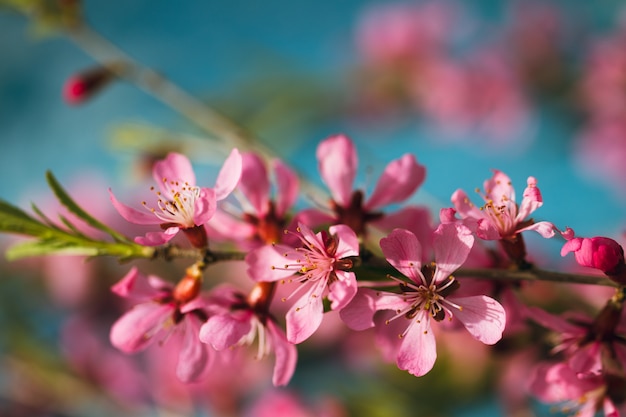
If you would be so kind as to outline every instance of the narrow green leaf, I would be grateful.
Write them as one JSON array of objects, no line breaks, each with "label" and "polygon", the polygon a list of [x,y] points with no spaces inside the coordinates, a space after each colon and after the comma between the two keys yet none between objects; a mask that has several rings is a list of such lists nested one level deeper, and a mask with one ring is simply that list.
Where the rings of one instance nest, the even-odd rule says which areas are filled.
[{"label": "narrow green leaf", "polygon": [[110,235],[114,240],[122,242],[129,242],[129,239],[123,235],[107,226],[90,215],[75,202],[71,198],[49,170],[46,174],[47,181],[52,190],[60,202],[71,212],[87,223],[89,225]]},{"label": "narrow green leaf", "polygon": [[39,241],[30,241],[28,242],[20,243],[8,248],[5,254],[7,259],[11,261],[28,257],[34,257],[48,255],[62,255],[85,256],[94,256],[98,255],[98,250],[95,248],[71,246],[63,247],[45,242]]}]

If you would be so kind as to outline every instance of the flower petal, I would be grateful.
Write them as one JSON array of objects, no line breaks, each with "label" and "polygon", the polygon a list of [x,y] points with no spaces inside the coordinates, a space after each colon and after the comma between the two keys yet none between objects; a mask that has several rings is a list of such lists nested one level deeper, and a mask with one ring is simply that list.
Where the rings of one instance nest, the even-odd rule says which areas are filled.
[{"label": "flower petal", "polygon": [[439,282],[449,276],[465,262],[470,252],[474,242],[474,237],[470,229],[464,225],[459,223],[445,223],[439,225],[434,233],[433,243],[435,254],[435,260],[437,265],[434,279],[434,282]]},{"label": "flower petal", "polygon": [[215,350],[220,351],[231,347],[235,345],[252,330],[252,326],[251,322],[252,314],[247,311],[240,314],[221,314],[210,317],[207,322],[202,325],[199,332],[199,339],[204,343],[210,344]]},{"label": "flower petal", "polygon": [[287,338],[291,343],[298,344],[309,338],[319,327],[323,318],[323,312],[322,293],[326,284],[322,281],[318,281],[293,305],[286,315]]},{"label": "flower petal", "polygon": [[483,185],[486,199],[499,203],[505,201],[510,201],[515,202],[515,192],[510,179],[506,174],[498,170],[493,170],[494,174],[490,179],[485,180]]},{"label": "flower petal", "polygon": [[110,198],[112,203],[114,207],[123,218],[130,223],[148,225],[159,224],[163,222],[155,215],[151,213],[147,212],[142,212],[128,206],[118,201],[110,189],[109,190]]},{"label": "flower petal", "polygon": [[297,360],[297,351],[296,346],[288,341],[283,331],[277,327],[272,320],[268,320],[266,326],[268,330],[268,334],[271,339],[275,355],[275,363],[272,380],[274,386],[283,386],[288,384],[295,371]]},{"label": "flower petal", "polygon": [[462,307],[461,310],[454,309],[454,315],[465,327],[472,336],[483,343],[490,345],[494,344],[500,340],[506,324],[506,314],[504,309],[500,303],[490,297],[484,296],[473,296],[471,297],[449,298],[450,301]]},{"label": "flower petal", "polygon": [[174,307],[172,305],[149,302],[137,305],[122,316],[112,325],[110,332],[110,340],[113,346],[126,353],[131,353],[140,351],[144,349],[153,342],[156,334],[163,330],[164,324],[171,319]]},{"label": "flower petal", "polygon": [[299,179],[295,172],[282,161],[278,159],[272,161],[273,166],[274,176],[277,185],[276,202],[276,215],[279,217],[283,217],[286,213],[295,203],[297,199],[299,190]]},{"label": "flower petal", "polygon": [[268,282],[277,281],[288,277],[294,275],[294,270],[286,269],[286,264],[290,263],[289,256],[293,251],[292,248],[281,245],[266,245],[253,250],[246,255],[245,259],[248,275],[254,280],[258,282]]},{"label": "flower petal", "polygon": [[341,310],[351,301],[357,292],[357,283],[355,273],[344,271],[335,271],[338,279],[333,281],[329,284],[329,291],[328,298],[331,302],[331,310]]},{"label": "flower petal", "polygon": [[179,153],[172,152],[167,155],[165,159],[158,161],[154,164],[152,173],[155,181],[158,185],[162,193],[171,200],[172,194],[170,189],[171,188],[165,185],[169,182],[176,182],[187,183],[192,187],[196,185],[196,178],[191,163],[187,157]]},{"label": "flower petal", "polygon": [[180,231],[180,227],[168,227],[165,231],[159,232],[152,232],[146,233],[145,237],[137,237],[133,240],[138,244],[146,246],[157,246],[162,245],[168,242],[175,237],[178,232]]},{"label": "flower petal", "polygon": [[423,279],[420,271],[422,255],[421,246],[415,235],[409,231],[404,229],[395,229],[391,234],[380,240],[380,246],[386,259],[390,264],[404,275],[408,277],[417,283],[421,284]]},{"label": "flower petal", "polygon": [[258,217],[264,216],[268,213],[269,203],[270,185],[267,172],[264,161],[255,153],[246,152],[242,154],[242,170],[241,179],[239,183],[239,188],[254,208]]},{"label": "flower petal", "polygon": [[523,193],[523,197],[516,220],[517,222],[521,222],[529,216],[533,212],[543,204],[542,197],[539,188],[536,186],[537,182],[534,177],[528,177],[527,182],[527,187]]},{"label": "flower petal", "polygon": [[359,256],[359,241],[356,234],[349,226],[343,225],[334,225],[329,228],[329,233],[332,235],[336,235],[338,239],[338,244],[335,255],[335,258],[340,259],[348,257]]},{"label": "flower petal", "polygon": [[470,200],[466,193],[461,189],[457,189],[453,194],[451,198],[451,202],[453,203],[454,207],[461,218],[466,218],[468,217],[476,219],[484,219],[485,217],[482,211],[473,204]]},{"label": "flower petal", "polygon": [[183,339],[182,347],[179,355],[176,373],[179,379],[183,382],[187,383],[197,381],[203,374],[211,362],[212,356],[207,348],[198,338],[198,333],[200,329],[200,320],[192,314],[185,314],[182,325]]},{"label": "flower petal", "polygon": [[[164,291],[158,289],[150,285],[148,278],[140,272],[137,267],[133,267],[121,280],[111,287],[111,291],[117,295],[122,297],[134,299],[140,301],[147,301],[153,299],[158,296],[164,294]],[[152,277],[157,279],[157,277]]]},{"label": "flower petal", "polygon": [[555,226],[551,223],[546,221],[542,221],[533,224],[527,227],[523,228],[517,230],[518,233],[525,231],[534,231],[538,233],[545,238],[552,238],[555,234]]},{"label": "flower petal", "polygon": [[193,220],[195,225],[199,226],[204,224],[210,220],[216,212],[217,206],[217,199],[214,190],[209,188],[201,188],[198,198],[196,198],[194,205],[194,213]]},{"label": "flower petal", "polygon": [[319,144],[316,153],[320,175],[331,192],[333,200],[341,206],[345,207],[349,205],[351,200],[352,188],[356,174],[358,159],[354,145],[348,137],[343,135],[336,135],[328,138]]},{"label": "flower petal", "polygon": [[426,170],[424,166],[419,164],[413,154],[405,154],[404,156],[389,163],[380,177],[372,194],[368,200],[364,203],[364,209],[371,211],[390,204],[402,202],[412,195],[423,182],[425,178]]},{"label": "flower petal", "polygon": [[228,196],[232,192],[239,182],[242,174],[242,157],[237,148],[233,149],[221,168],[216,181],[214,189],[215,189],[215,196],[218,201],[222,200]]},{"label": "flower petal", "polygon": [[430,318],[425,310],[420,310],[420,313],[413,319],[408,330],[403,337],[396,361],[399,368],[407,371],[411,374],[417,376],[422,376],[429,372],[433,367],[437,357],[436,348],[436,343],[434,335],[430,325]]}]

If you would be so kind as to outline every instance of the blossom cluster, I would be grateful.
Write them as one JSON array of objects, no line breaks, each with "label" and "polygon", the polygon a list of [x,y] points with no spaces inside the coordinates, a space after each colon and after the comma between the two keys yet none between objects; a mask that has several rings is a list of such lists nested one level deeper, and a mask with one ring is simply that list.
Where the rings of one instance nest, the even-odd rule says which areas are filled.
[{"label": "blossom cluster", "polygon": [[[465,191],[459,189],[451,195],[452,206],[441,210],[436,225],[426,207],[406,203],[425,181],[426,169],[411,153],[390,161],[371,192],[354,188],[359,158],[352,139],[338,134],[320,142],[316,153],[321,178],[330,191],[330,200],[313,208],[298,208],[299,181],[295,172],[280,160],[266,161],[258,154],[233,150],[219,173],[214,188],[198,186],[190,161],[181,154],[171,153],[153,166],[155,202],[141,202],[144,211],[124,205],[110,192],[111,202],[123,218],[132,223],[161,226],[159,230],[135,237],[137,243],[150,246],[190,245],[204,256],[190,267],[176,285],[133,267],[112,289],[115,294],[133,301],[134,307],[117,320],[109,332],[112,344],[125,353],[139,352],[155,342],[179,346],[176,374],[181,381],[196,382],[207,376],[217,363],[232,362],[242,347],[256,345],[256,359],[274,355],[273,385],[288,385],[297,367],[297,346],[316,335],[327,313],[337,315],[347,328],[358,331],[374,328],[376,343],[384,358],[415,376],[423,376],[434,368],[438,353],[436,339],[461,328],[484,345],[493,345],[522,326],[540,325],[559,334],[552,362],[540,364],[530,378],[529,390],[546,403],[569,401],[588,416],[603,408],[607,416],[616,414],[624,399],[617,388],[626,381],[626,323],[623,312],[624,291],[620,288],[595,317],[560,315],[524,303],[517,295],[520,281],[487,281],[463,271],[464,267],[482,267],[497,270],[533,271],[534,265],[528,255],[523,236],[531,231],[546,239],[563,238],[562,255],[573,252],[579,265],[599,270],[618,285],[626,283],[623,248],[609,237],[578,238],[570,227],[562,230],[549,221],[535,221],[530,216],[544,203],[537,179],[531,176],[518,202],[510,177],[497,169],[478,192],[480,203],[473,202]],[[246,284],[209,277],[208,265],[215,247],[240,250],[239,262],[245,263]],[[404,203],[396,212],[388,209]]]}]

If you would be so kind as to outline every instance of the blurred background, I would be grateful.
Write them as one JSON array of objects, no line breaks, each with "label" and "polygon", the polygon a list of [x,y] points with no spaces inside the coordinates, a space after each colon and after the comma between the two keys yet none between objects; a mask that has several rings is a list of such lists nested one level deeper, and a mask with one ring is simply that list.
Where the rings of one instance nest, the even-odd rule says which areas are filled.
[{"label": "blurred background", "polygon": [[[50,169],[84,206],[113,225],[122,223],[109,206],[107,187],[130,196],[149,179],[149,164],[172,149],[188,154],[201,177],[212,178],[226,150],[191,120],[128,81],[113,79],[83,102],[71,104],[62,93],[67,80],[127,56],[160,74],[242,126],[318,186],[315,146],[330,134],[347,133],[358,145],[361,187],[371,186],[388,161],[410,151],[427,167],[427,180],[412,200],[437,209],[450,206],[450,195],[458,188],[473,191],[498,168],[510,176],[520,198],[528,176],[536,177],[545,201],[534,218],[573,228],[580,236],[604,235],[623,242],[626,219],[626,13],[621,1],[384,1],[344,0],[340,2],[298,1],[146,1],[0,0],[0,198],[25,208],[32,202],[52,213],[58,209],[45,186],[45,172]],[[266,392],[256,375],[237,375],[241,380],[188,388],[171,382],[167,371],[155,370],[149,353],[128,359],[107,346],[108,325],[119,315],[118,301],[100,295],[130,267],[103,260],[85,262],[65,258],[1,262],[0,305],[0,415],[13,416],[267,415],[260,404],[274,404],[288,415],[431,416],[542,415],[549,411],[514,388],[502,393],[503,380],[518,371],[502,365],[492,350],[462,351],[450,348],[432,373],[420,380],[375,361],[369,338],[340,339],[341,326],[327,328],[329,343],[303,345],[296,377],[286,390]],[[529,238],[529,252],[547,268],[564,268],[557,242]],[[73,28],[83,20],[92,35],[78,34]],[[525,407],[509,407],[512,397]],[[5,236],[4,246],[16,240]]]}]

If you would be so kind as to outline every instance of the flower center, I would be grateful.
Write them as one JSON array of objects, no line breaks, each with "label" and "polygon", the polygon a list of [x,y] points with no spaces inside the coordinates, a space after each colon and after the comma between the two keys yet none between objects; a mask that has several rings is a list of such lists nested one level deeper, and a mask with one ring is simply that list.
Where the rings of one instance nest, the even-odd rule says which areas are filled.
[{"label": "flower center", "polygon": [[167,192],[155,191],[155,187],[149,188],[157,195],[157,207],[149,207],[145,201],[141,204],[165,223],[171,223],[188,228],[194,226],[195,203],[200,194],[200,188],[195,186],[190,186],[188,182],[181,183],[177,181],[168,181],[167,178],[163,178],[164,188],[167,187]]}]

